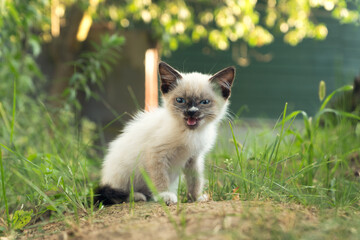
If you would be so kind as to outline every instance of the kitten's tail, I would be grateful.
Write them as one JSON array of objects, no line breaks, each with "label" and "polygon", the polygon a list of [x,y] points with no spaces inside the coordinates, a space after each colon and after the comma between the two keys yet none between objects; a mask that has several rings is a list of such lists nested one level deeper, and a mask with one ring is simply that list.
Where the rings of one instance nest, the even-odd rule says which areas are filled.
[{"label": "kitten's tail", "polygon": [[108,185],[103,185],[105,186],[100,186],[95,190],[94,199],[94,204],[100,204],[101,201],[103,205],[110,205],[122,203],[127,201],[129,196],[129,193],[116,189],[113,188]]}]

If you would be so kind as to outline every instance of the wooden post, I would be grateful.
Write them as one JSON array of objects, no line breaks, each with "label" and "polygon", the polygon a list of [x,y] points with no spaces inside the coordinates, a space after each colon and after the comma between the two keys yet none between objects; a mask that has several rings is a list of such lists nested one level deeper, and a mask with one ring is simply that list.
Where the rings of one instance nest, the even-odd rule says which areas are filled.
[{"label": "wooden post", "polygon": [[145,110],[148,111],[152,109],[154,109],[158,107],[158,79],[157,75],[158,67],[158,50],[155,48],[151,49],[148,49],[145,54]]},{"label": "wooden post", "polygon": [[57,0],[52,0],[51,3],[51,33],[53,37],[58,37],[60,34],[60,18],[58,14],[57,13],[57,9],[59,5],[59,1]]},{"label": "wooden post", "polygon": [[77,34],[77,40],[80,42],[85,41],[87,37],[93,22],[92,15],[92,14],[96,12],[98,4],[99,4],[99,0],[90,0],[89,2],[90,4],[88,8],[84,13],[83,17],[80,23]]}]

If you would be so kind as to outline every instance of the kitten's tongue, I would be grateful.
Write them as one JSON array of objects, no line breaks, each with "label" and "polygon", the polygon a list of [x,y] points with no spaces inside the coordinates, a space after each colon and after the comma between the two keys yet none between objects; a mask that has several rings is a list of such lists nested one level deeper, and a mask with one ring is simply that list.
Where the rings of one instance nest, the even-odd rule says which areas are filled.
[{"label": "kitten's tongue", "polygon": [[187,124],[190,126],[192,126],[196,125],[197,121],[196,118],[189,117],[187,120]]}]

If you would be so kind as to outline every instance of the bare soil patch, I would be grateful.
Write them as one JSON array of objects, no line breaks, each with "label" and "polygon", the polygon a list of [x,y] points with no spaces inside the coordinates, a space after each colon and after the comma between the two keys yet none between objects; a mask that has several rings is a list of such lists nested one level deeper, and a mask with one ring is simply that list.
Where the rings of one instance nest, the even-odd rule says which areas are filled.
[{"label": "bare soil patch", "polygon": [[103,240],[112,239],[239,239],[254,239],[258,238],[267,239],[275,237],[300,237],[305,229],[310,230],[316,228],[318,221],[317,210],[294,204],[281,204],[272,202],[254,201],[230,201],[195,203],[188,203],[167,207],[170,213],[166,213],[161,205],[153,202],[137,203],[132,207],[127,203],[112,206],[96,212],[92,218],[80,217],[77,222],[69,217],[67,223],[63,222],[50,223],[45,225],[39,225],[26,230],[17,238],[21,239],[82,239],[91,240],[99,239]]}]

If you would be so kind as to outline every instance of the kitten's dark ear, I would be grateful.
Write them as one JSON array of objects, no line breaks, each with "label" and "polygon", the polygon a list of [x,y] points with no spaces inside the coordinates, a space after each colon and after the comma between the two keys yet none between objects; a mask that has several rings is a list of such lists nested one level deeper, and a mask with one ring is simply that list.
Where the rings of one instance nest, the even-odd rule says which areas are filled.
[{"label": "kitten's dark ear", "polygon": [[225,98],[223,99],[228,99],[231,93],[231,89],[235,76],[235,67],[229,67],[227,68],[226,68],[213,75],[210,79],[211,82],[216,83],[220,86],[222,95]]},{"label": "kitten's dark ear", "polygon": [[164,95],[165,94],[172,90],[176,85],[176,83],[177,79],[181,79],[182,77],[179,72],[166,63],[164,62],[160,62],[159,65],[159,73],[161,81],[161,91]]}]

